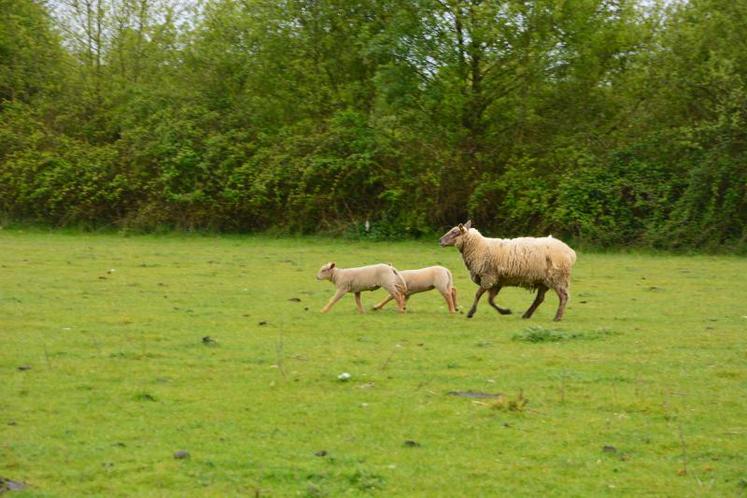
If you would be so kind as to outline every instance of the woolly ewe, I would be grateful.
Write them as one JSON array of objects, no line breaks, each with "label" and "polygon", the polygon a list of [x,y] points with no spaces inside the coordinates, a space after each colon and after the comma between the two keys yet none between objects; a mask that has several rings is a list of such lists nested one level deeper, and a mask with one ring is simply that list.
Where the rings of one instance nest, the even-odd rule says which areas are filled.
[{"label": "woolly ewe", "polygon": [[501,239],[484,237],[468,222],[450,229],[440,240],[441,247],[454,245],[460,252],[473,282],[480,286],[476,293],[474,302],[467,315],[470,319],[476,311],[481,296],[487,291],[489,304],[501,314],[511,314],[510,310],[502,308],[493,301],[502,287],[517,286],[537,291],[537,297],[522,317],[529,318],[543,301],[547,289],[553,289],[559,297],[559,305],[554,320],[558,321],[562,319],[569,296],[571,269],[576,260],[576,253],[563,242],[550,236],[541,238],[525,237],[513,239]]}]

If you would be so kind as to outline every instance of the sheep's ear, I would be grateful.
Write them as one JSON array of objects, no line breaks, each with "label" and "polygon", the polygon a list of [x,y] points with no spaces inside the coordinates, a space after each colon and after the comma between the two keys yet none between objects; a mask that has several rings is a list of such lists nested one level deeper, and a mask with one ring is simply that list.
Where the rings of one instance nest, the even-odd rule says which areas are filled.
[{"label": "sheep's ear", "polygon": [[336,264],[335,262],[331,262],[330,264],[329,262],[329,269],[330,269],[334,268]]},{"label": "sheep's ear", "polygon": [[468,230],[469,229],[472,227],[471,220],[469,220],[464,224],[464,228]]}]

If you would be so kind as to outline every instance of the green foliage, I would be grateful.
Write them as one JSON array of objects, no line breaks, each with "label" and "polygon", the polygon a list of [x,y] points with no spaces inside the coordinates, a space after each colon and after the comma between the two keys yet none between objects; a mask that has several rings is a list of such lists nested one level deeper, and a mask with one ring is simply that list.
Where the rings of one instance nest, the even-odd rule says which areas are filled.
[{"label": "green foliage", "polygon": [[0,12],[4,12],[0,19],[0,111],[2,111],[3,101],[16,99],[26,101],[40,94],[55,91],[61,63],[66,62],[60,45],[60,41],[51,28],[48,16],[42,4],[29,0],[0,0]]},{"label": "green foliage", "polygon": [[697,161],[687,173],[686,183],[681,196],[676,199],[670,221],[664,226],[672,235],[676,244],[683,246],[714,247],[724,244],[744,244],[747,239],[747,163],[745,159],[747,152],[747,120],[745,116],[747,99],[741,83],[725,97],[712,121],[703,123],[692,132],[698,148]]},{"label": "green foliage", "polygon": [[638,246],[743,250],[747,249],[745,130],[747,63],[747,1],[701,0],[689,2],[526,1],[339,0],[277,2],[210,0],[196,10],[167,1],[102,0],[90,9],[79,3],[57,4],[52,15],[30,0],[3,0],[0,24],[0,212],[4,219],[40,221],[58,225],[110,225],[142,230],[169,228],[235,231],[266,230],[388,239],[428,235],[470,217],[486,232],[501,236],[550,233],[597,246]]},{"label": "green foliage", "polygon": [[604,246],[617,245],[638,245],[649,228],[645,223],[658,219],[662,212],[666,213],[672,207],[667,204],[672,182],[667,176],[665,168],[653,161],[641,161],[635,152],[621,151],[610,157],[605,165],[597,163],[594,158],[588,158],[588,163],[579,164],[578,168],[565,174],[558,187],[558,197],[553,212],[555,224],[566,227],[575,238],[594,245]]},{"label": "green foliage", "polygon": [[25,104],[12,104],[13,109],[3,113],[10,119],[0,126],[0,140],[6,152],[0,172],[0,209],[12,218],[46,222],[57,225],[84,224],[91,226],[117,218],[131,188],[118,170],[116,149],[110,145],[93,145],[50,132],[42,122],[35,120]]}]

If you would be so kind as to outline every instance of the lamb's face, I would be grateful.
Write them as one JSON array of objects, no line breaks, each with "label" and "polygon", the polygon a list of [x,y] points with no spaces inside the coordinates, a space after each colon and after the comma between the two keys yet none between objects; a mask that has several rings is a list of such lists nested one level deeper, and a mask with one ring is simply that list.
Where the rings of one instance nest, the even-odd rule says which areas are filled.
[{"label": "lamb's face", "polygon": [[441,237],[439,242],[442,247],[450,246],[455,245],[457,241],[462,235],[468,231],[471,226],[471,220],[464,224],[460,224],[454,227]]},{"label": "lamb's face", "polygon": [[321,267],[317,274],[317,280],[323,280],[327,279],[327,280],[331,279],[333,271],[335,267],[335,262],[331,262],[326,264]]}]

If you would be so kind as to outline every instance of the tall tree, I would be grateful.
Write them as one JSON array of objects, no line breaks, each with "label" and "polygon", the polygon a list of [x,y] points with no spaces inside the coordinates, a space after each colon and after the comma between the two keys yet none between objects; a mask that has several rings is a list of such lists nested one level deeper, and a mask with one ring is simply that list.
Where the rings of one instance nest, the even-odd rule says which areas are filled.
[{"label": "tall tree", "polygon": [[19,100],[27,101],[40,93],[53,91],[58,83],[60,69],[64,56],[60,46],[60,41],[51,27],[50,19],[43,6],[31,0],[0,0],[0,10],[3,14],[0,18],[0,104],[5,100]]}]

